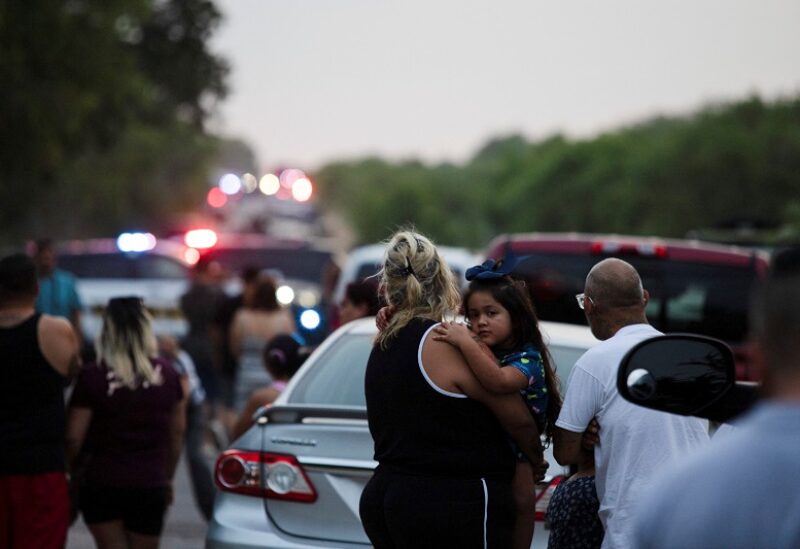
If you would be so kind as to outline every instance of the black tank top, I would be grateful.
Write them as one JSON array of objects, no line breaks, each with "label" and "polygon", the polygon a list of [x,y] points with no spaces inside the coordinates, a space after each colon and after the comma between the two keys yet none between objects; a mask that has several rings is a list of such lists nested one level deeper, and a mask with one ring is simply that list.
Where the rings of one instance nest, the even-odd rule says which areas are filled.
[{"label": "black tank top", "polygon": [[37,313],[18,325],[0,329],[0,430],[0,474],[33,474],[65,470],[64,438],[65,428],[65,410],[63,392],[66,380],[47,361],[40,350],[37,332],[41,314]]},{"label": "black tank top", "polygon": [[429,320],[415,319],[391,339],[385,351],[376,345],[371,352],[366,371],[365,384],[369,428],[375,443],[375,459],[383,469],[417,475],[446,476],[468,478],[511,478],[514,466],[514,458],[508,438],[491,412],[481,403],[469,398],[460,398],[439,393],[424,377],[418,359],[423,336],[436,322]]}]

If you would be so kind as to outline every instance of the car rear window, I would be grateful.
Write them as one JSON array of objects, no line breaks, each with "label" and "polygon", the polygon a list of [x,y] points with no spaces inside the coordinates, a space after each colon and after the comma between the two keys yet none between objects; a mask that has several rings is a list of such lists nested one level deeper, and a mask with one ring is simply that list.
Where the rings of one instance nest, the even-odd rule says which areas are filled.
[{"label": "car rear window", "polygon": [[[743,342],[747,333],[747,307],[750,291],[757,278],[755,268],[676,261],[652,257],[625,257],[638,271],[651,298],[647,310],[648,319],[658,329],[665,332],[693,332],[733,342]],[[585,278],[592,266],[604,257],[549,253],[531,255],[522,260],[514,271],[527,280],[539,319],[585,325],[585,318],[575,301],[574,295],[583,291]]]},{"label": "car rear window", "polygon": [[363,334],[346,334],[337,340],[303,377],[295,387],[288,399],[288,403],[303,404],[365,407],[364,379],[367,362],[372,348],[373,335]]}]

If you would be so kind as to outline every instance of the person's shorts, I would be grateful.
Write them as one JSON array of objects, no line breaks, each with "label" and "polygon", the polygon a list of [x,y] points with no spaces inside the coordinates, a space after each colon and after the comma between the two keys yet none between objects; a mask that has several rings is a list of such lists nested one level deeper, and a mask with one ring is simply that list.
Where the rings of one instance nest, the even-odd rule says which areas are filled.
[{"label": "person's shorts", "polygon": [[7,549],[25,549],[34,547],[43,549],[56,548],[63,549],[66,541],[70,506],[65,472],[52,472],[48,473],[21,475],[0,475],[0,547]]},{"label": "person's shorts", "polygon": [[89,525],[97,523],[121,520],[124,525],[125,529],[138,534],[150,536],[160,536],[163,529],[164,519],[167,506],[167,487],[147,488],[125,488],[88,484],[81,489],[80,500],[80,509],[85,523]]}]

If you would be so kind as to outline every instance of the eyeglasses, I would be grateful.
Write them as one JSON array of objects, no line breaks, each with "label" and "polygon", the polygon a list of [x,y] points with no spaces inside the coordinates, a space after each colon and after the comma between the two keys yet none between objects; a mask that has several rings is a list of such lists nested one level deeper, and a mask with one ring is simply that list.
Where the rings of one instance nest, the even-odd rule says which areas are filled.
[{"label": "eyeglasses", "polygon": [[579,307],[579,308],[583,310],[585,305],[585,300],[587,300],[592,303],[593,307],[595,304],[591,297],[587,296],[583,293],[580,293],[575,295],[576,300]]}]

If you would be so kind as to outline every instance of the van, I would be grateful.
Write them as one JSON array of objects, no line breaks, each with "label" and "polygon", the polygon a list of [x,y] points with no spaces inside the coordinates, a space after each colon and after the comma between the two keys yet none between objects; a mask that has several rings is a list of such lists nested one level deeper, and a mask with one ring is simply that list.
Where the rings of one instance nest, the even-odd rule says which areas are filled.
[{"label": "van", "polygon": [[492,240],[487,249],[487,258],[501,259],[510,249],[520,260],[513,273],[526,281],[539,318],[543,320],[581,324],[586,323],[583,311],[578,307],[574,295],[582,292],[586,276],[593,265],[605,258],[616,257],[627,261],[637,269],[650,296],[647,313],[650,323],[662,332],[680,332],[700,334],[723,340],[733,348],[737,359],[737,377],[741,380],[756,381],[757,374],[751,367],[746,340],[748,331],[747,312],[750,293],[754,283],[765,275],[768,265],[768,255],[760,251],[691,240],[679,240],[648,237],[570,233],[503,234]]}]

